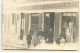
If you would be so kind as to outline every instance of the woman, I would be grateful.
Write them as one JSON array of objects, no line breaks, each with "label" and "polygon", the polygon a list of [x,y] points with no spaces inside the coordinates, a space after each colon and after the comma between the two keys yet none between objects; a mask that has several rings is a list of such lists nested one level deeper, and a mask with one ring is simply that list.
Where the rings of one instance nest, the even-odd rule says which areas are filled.
[{"label": "woman", "polygon": [[27,42],[28,48],[30,47],[32,38],[30,34],[31,33],[29,33],[26,38]]},{"label": "woman", "polygon": [[32,36],[32,45],[34,45],[34,48],[38,43],[38,41],[37,38],[38,40],[37,36],[37,34],[38,36],[37,31],[35,31]]}]

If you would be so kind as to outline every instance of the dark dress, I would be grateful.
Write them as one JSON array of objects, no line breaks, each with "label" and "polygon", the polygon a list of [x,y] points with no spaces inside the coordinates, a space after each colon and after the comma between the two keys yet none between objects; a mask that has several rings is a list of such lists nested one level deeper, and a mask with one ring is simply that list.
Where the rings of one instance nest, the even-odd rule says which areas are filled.
[{"label": "dark dress", "polygon": [[41,31],[39,31],[38,36],[41,35],[43,36],[43,32]]},{"label": "dark dress", "polygon": [[45,30],[43,34],[46,42],[47,42],[48,35],[48,31]]},{"label": "dark dress", "polygon": [[26,39],[27,41],[28,49],[30,46],[32,38],[30,34],[28,34]]},{"label": "dark dress", "polygon": [[49,31],[48,36],[48,43],[53,43],[53,31]]}]

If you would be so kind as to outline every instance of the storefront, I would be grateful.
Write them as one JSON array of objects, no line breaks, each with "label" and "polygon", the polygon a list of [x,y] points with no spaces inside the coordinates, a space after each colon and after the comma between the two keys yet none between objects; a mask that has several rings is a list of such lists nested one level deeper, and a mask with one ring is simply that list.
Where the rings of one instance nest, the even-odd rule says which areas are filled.
[{"label": "storefront", "polygon": [[[23,36],[28,34],[28,32],[31,32],[32,35],[35,31],[39,32],[40,29],[44,29],[42,30],[46,36],[44,37],[48,38],[48,36],[51,36],[53,39],[54,40],[56,41],[58,37],[64,37],[64,39],[65,39],[67,43],[75,42],[75,38],[76,36],[75,37],[76,33],[75,29],[76,31],[76,26],[77,12],[45,12],[41,13],[27,13],[27,17],[26,15],[22,24],[22,21],[21,21],[22,25],[21,23],[22,28],[20,28],[24,30],[21,30],[21,35],[19,36],[23,37]],[[53,32],[53,35],[48,35],[48,34],[50,30],[51,28]],[[25,20],[25,25],[24,23]],[[24,19],[20,19],[22,20]],[[43,15],[45,16],[42,16]],[[23,38],[22,39],[23,41]]]},{"label": "storefront", "polygon": [[[12,10],[13,9],[9,9],[12,11],[9,13],[12,14],[12,23],[14,26],[13,30],[12,31],[14,30],[14,34],[18,34],[19,35],[19,39],[22,40],[23,40],[25,35],[26,37],[28,33],[31,32],[32,35],[36,30],[38,32],[41,28],[42,30],[45,34],[46,35],[47,35],[50,30],[50,28],[53,32],[51,36],[52,37],[54,41],[56,41],[58,37],[64,37],[66,41],[66,42],[70,43],[71,42],[75,42],[77,39],[76,32],[78,35],[77,28],[79,26],[75,26],[78,25],[75,23],[78,23],[78,9],[77,11],[78,5],[79,4],[76,0],[75,2],[73,1],[67,2],[67,1],[65,2],[61,1],[63,2],[59,2],[53,3],[55,2],[51,3],[44,4],[40,4],[36,5],[38,4],[28,6],[24,6],[20,5],[22,6],[18,6],[14,8],[13,8],[15,12],[15,14]],[[44,36],[47,37],[48,37],[48,36]],[[11,25],[10,27],[12,27]]]},{"label": "storefront", "polygon": [[75,32],[76,27],[76,23],[77,13],[73,12],[68,12],[66,13],[62,13],[62,33],[64,36],[66,40],[66,42],[75,42],[75,39],[76,35],[75,37],[76,33],[75,35],[76,31]]}]

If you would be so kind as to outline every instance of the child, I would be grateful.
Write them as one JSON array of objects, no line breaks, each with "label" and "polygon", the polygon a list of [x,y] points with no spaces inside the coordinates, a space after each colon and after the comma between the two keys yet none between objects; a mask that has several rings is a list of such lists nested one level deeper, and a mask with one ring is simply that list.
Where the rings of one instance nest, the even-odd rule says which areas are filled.
[{"label": "child", "polygon": [[63,36],[60,40],[60,45],[63,46],[64,46],[65,42],[65,38],[64,40]]},{"label": "child", "polygon": [[40,41],[41,45],[44,45],[46,41],[45,40],[43,36],[42,39]]}]

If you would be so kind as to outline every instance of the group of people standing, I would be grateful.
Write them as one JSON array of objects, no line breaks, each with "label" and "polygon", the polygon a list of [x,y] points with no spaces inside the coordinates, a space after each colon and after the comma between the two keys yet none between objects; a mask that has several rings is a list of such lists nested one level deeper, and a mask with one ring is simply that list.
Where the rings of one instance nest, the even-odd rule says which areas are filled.
[{"label": "group of people standing", "polygon": [[41,29],[38,31],[34,31],[34,33],[30,33],[30,31],[26,37],[28,47],[29,49],[32,44],[35,48],[35,46],[44,42],[45,43],[53,43],[53,39],[52,35],[53,37],[53,32],[51,28],[50,30],[46,35],[45,32],[41,31],[43,30]]}]

